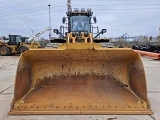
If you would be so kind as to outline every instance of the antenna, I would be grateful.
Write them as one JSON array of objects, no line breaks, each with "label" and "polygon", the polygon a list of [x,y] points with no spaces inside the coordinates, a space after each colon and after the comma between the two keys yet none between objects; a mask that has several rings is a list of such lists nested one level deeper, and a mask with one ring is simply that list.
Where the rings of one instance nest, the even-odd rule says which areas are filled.
[{"label": "antenna", "polygon": [[49,38],[51,38],[51,18],[50,11],[50,7],[51,5],[49,3],[48,7],[49,5],[49,25],[50,29],[49,34]]}]

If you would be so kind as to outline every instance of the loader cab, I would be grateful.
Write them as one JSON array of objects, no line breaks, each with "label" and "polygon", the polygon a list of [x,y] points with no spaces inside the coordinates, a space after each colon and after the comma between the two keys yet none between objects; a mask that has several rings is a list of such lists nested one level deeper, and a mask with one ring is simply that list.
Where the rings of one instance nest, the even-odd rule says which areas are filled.
[{"label": "loader cab", "polygon": [[69,32],[75,32],[80,31],[87,32],[91,32],[91,27],[89,23],[90,23],[90,17],[86,16],[73,16],[69,18],[69,22],[70,21],[68,26],[71,26],[69,28]]},{"label": "loader cab", "polygon": [[19,35],[9,35],[9,40],[8,44],[11,45],[19,45],[21,41],[21,36]]},{"label": "loader cab", "polygon": [[94,36],[93,38],[95,43],[97,39],[98,39],[97,43],[99,40],[99,43],[101,39],[103,41],[105,40],[100,38],[100,34],[102,34],[106,32],[106,29],[102,29],[100,32],[98,26],[96,27],[93,26],[97,21],[96,17],[91,15],[93,15],[93,13],[89,7],[86,11],[84,8],[80,8],[82,9],[80,10],[77,8],[73,9],[75,10],[69,9],[66,13],[67,17],[63,17],[62,19],[62,23],[67,25],[66,26],[66,27],[62,25],[58,31],[58,29],[54,29],[53,32],[57,34],[58,36],[59,34],[59,38],[54,40],[54,41],[58,40],[58,41],[62,40],[63,41],[68,37],[68,33],[72,33],[72,37],[75,37],[75,35],[77,40],[77,38],[81,39],[81,37],[85,36],[85,37],[89,35],[88,33],[90,33]]},{"label": "loader cab", "polygon": [[[84,32],[89,32],[90,34],[91,30],[91,17],[93,13],[91,10],[92,9],[87,9],[86,11],[83,7],[80,11],[78,8],[75,8],[74,11],[70,10],[67,12],[68,22],[68,32],[79,32],[77,31]],[[65,18],[63,18],[63,23],[65,23]]]}]

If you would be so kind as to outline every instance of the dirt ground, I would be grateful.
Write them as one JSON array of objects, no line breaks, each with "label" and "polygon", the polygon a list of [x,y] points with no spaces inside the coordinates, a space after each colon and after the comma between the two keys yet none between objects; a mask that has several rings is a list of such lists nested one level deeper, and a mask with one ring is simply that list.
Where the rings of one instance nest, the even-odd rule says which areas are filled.
[{"label": "dirt ground", "polygon": [[147,82],[148,92],[148,96],[151,103],[151,109],[153,110],[154,114],[155,115],[27,115],[15,116],[11,116],[7,115],[8,111],[9,111],[11,102],[13,98],[14,88],[14,83],[16,71],[17,64],[19,59],[19,56],[17,55],[13,56],[0,56],[0,120],[51,120],[49,119],[58,120],[105,120],[160,120],[160,60],[155,60],[148,58],[143,57],[142,59],[146,73]]}]

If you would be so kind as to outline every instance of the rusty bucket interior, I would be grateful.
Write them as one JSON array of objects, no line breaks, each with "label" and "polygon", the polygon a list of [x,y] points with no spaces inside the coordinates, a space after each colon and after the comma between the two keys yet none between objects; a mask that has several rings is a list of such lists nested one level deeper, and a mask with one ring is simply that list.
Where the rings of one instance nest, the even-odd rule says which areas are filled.
[{"label": "rusty bucket interior", "polygon": [[120,48],[105,48],[107,49],[88,50],[84,49],[80,50],[71,50],[45,49],[31,50],[27,51],[21,55],[19,61],[16,75],[15,84],[14,97],[11,106],[11,108],[8,114],[12,115],[27,114],[153,114],[150,105],[147,95],[146,81],[143,64],[140,57],[137,53],[130,49]]}]

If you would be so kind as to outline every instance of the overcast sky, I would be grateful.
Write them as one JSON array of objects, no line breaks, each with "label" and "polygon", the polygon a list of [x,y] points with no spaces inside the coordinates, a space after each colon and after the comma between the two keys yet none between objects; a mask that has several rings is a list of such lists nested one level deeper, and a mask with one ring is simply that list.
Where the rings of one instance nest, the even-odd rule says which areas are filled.
[{"label": "overcast sky", "polygon": [[[159,36],[160,18],[160,0],[72,0],[72,8],[91,8],[93,12],[93,16],[97,16],[97,24],[94,24],[94,26],[99,26],[99,29],[106,28],[107,30],[106,37],[117,37],[127,33],[131,36],[137,36],[141,35],[152,36]],[[48,4],[50,4],[51,14],[51,23],[52,29],[59,28],[62,24],[62,17],[66,16],[67,5],[66,7],[67,0],[0,0],[0,36],[8,36],[8,34],[18,34],[24,36],[30,36],[40,31],[49,26],[49,9]],[[47,32],[40,37],[48,38],[48,32]],[[52,36],[57,36],[53,33],[52,31]]]}]

